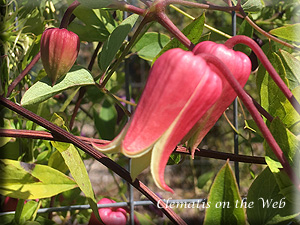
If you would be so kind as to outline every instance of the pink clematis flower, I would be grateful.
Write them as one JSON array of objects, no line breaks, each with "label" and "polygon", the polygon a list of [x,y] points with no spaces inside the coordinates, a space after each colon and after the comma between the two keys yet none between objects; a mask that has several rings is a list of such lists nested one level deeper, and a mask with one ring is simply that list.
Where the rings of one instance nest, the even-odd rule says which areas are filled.
[{"label": "pink clematis flower", "polygon": [[152,175],[157,186],[168,191],[173,192],[165,183],[164,178],[164,170],[169,157],[176,146],[197,122],[217,100],[221,94],[222,90],[222,80],[216,72],[212,71],[208,64],[201,57],[196,55],[192,52],[185,51],[181,49],[171,49],[160,56],[154,64],[150,72],[148,80],[141,98],[134,114],[132,118],[119,135],[109,144],[105,146],[94,145],[98,150],[106,152],[116,152],[120,151],[125,155],[132,158],[132,175],[133,179],[144,169],[150,165]]},{"label": "pink clematis flower", "polygon": [[52,85],[54,85],[58,78],[66,74],[71,68],[75,62],[78,55],[79,50],[80,46],[80,41],[78,36],[74,33],[65,29],[53,28],[49,28],[43,32],[41,39],[41,58],[45,71],[52,81]]},{"label": "pink clematis flower", "polygon": [[[192,151],[192,156],[194,153],[194,151],[201,142],[205,136],[214,125],[224,112],[230,105],[237,96],[237,95],[231,86],[223,76],[219,76],[222,78],[223,86],[223,90],[221,95],[211,108],[205,113],[193,128],[184,139],[183,142],[188,139],[188,147],[190,147]],[[211,54],[217,57],[224,62],[224,63],[229,69],[240,84],[243,87],[246,83],[248,79],[251,72],[251,62],[248,56],[241,52],[232,50],[228,48],[222,44],[217,44],[213,42],[209,41],[205,41],[196,45],[193,51],[195,55],[203,53]],[[218,69],[214,66],[209,64],[210,68],[214,71],[218,73]]]}]

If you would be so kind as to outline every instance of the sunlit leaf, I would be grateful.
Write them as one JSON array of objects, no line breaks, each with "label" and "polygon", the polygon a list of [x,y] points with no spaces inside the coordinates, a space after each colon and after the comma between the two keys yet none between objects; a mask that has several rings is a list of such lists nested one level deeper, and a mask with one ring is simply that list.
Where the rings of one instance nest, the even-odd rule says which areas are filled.
[{"label": "sunlit leaf", "polygon": [[53,87],[51,80],[48,76],[39,81],[30,87],[25,93],[21,101],[21,105],[26,106],[33,104],[39,103],[48,99],[59,93],[71,88],[89,85],[94,85],[94,80],[92,76],[88,70],[80,66],[73,66],[69,72],[65,76],[58,80],[56,84]]},{"label": "sunlit leaf", "polygon": [[291,41],[300,42],[300,38],[299,34],[300,30],[300,23],[295,23],[297,24],[286,25],[278,28],[272,29],[274,30],[268,31],[273,35],[275,35],[281,38]]},{"label": "sunlit leaf", "polygon": [[241,203],[241,199],[236,181],[233,173],[228,162],[221,168],[221,169],[218,173],[211,188],[209,195],[207,205],[208,203],[210,207],[206,209],[206,214],[204,222],[204,225],[227,224],[245,224],[245,215],[243,207],[239,207]]},{"label": "sunlit leaf", "polygon": [[18,161],[4,159],[0,161],[0,169],[2,176],[0,179],[0,192],[2,195],[9,196],[14,198],[31,199],[45,198],[53,196],[64,191],[69,190],[77,186],[75,182],[70,178],[62,173],[48,166],[36,164],[30,164]]},{"label": "sunlit leaf", "polygon": [[274,176],[268,167],[254,180],[254,181],[249,189],[247,199],[247,215],[248,221],[250,225],[263,224],[279,224],[285,221],[285,224],[288,224],[288,221],[300,214],[300,212],[295,213],[293,208],[295,207],[292,203],[287,200],[281,193]]},{"label": "sunlit leaf", "polygon": [[119,26],[115,28],[108,38],[106,42],[104,44],[98,58],[99,66],[102,71],[105,71],[113,60],[115,56],[119,50],[122,45],[123,41],[124,41],[136,22],[139,16],[137,14],[133,14],[124,20]]},{"label": "sunlit leaf", "polygon": [[165,45],[169,42],[170,38],[166,35],[160,33],[152,32],[147,32],[149,33],[145,33],[140,40],[136,43],[135,48],[136,52],[137,51],[138,56],[146,60],[152,61],[155,56],[162,50]]}]

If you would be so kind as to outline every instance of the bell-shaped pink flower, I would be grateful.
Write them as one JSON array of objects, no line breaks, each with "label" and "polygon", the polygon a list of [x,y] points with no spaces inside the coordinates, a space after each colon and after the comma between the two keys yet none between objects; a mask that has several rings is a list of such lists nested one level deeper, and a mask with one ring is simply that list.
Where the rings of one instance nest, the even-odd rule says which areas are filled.
[{"label": "bell-shaped pink flower", "polygon": [[181,49],[171,49],[160,56],[154,64],[150,72],[148,80],[141,98],[132,118],[120,134],[107,146],[94,146],[101,151],[115,152],[120,151],[127,156],[133,158],[132,164],[133,178],[151,163],[151,172],[156,184],[161,188],[173,192],[165,183],[164,178],[164,170],[169,157],[176,146],[195,124],[217,100],[222,91],[222,81],[218,74],[211,70],[207,63],[201,57],[196,55],[192,52],[185,51]]},{"label": "bell-shaped pink flower", "polygon": [[[88,224],[91,225],[103,225],[104,222],[105,225],[126,225],[127,219],[127,213],[125,209],[121,208],[108,207],[106,208],[100,208],[98,209],[99,215],[101,219],[103,223],[100,222],[101,221],[98,221],[94,213],[92,213]],[[107,204],[116,203],[115,201],[107,198],[103,198],[97,203],[100,204]]]},{"label": "bell-shaped pink flower", "polygon": [[54,85],[58,78],[66,74],[71,68],[75,62],[78,55],[79,50],[80,46],[80,41],[78,36],[74,33],[65,29],[53,28],[49,28],[43,32],[41,39],[41,46],[40,50],[41,54],[41,58],[45,71],[52,81],[52,85]]},{"label": "bell-shaped pink flower", "polygon": [[[237,95],[225,78],[221,76],[223,84],[223,90],[221,95],[211,108],[204,114],[194,127],[184,139],[183,142],[188,140],[188,145],[192,150],[192,155],[195,149],[198,146],[205,136],[214,125],[224,112],[230,105],[237,96]],[[203,53],[211,54],[217,57],[224,62],[224,63],[230,70],[234,76],[238,81],[242,87],[245,85],[248,79],[251,72],[251,62],[248,56],[241,52],[232,50],[228,48],[223,44],[219,44],[209,41],[205,41],[196,45],[193,51],[195,55]],[[213,65],[209,64],[210,68],[214,71],[218,73],[218,69]]]}]

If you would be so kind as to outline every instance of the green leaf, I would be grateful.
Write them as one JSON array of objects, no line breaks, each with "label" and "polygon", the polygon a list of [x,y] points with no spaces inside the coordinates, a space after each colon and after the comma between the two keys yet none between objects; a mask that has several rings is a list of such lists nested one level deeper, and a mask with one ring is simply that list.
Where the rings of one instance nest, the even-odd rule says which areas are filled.
[{"label": "green leaf", "polygon": [[134,14],[124,20],[119,26],[115,28],[104,44],[100,53],[98,57],[99,66],[102,71],[106,71],[106,70],[112,61],[122,45],[124,41],[136,22],[139,16],[140,15]]},{"label": "green leaf", "polygon": [[170,38],[166,35],[160,33],[154,32],[148,32],[144,34],[136,44],[135,46],[135,50],[136,50],[138,55],[142,58],[149,61],[152,61],[153,59],[163,48],[170,40]]},{"label": "green leaf", "polygon": [[92,76],[89,71],[82,67],[78,66],[73,66],[72,69],[53,86],[51,81],[49,77],[45,77],[40,81],[39,81],[29,88],[25,93],[21,101],[21,105],[26,106],[34,104],[39,103],[48,99],[55,95],[73,87],[77,87],[89,85],[94,85],[94,80]]},{"label": "green leaf", "polygon": [[287,52],[281,49],[280,50],[280,54],[284,60],[284,61],[286,64],[285,69],[286,67],[287,73],[287,78],[289,82],[291,90],[298,86],[300,85],[300,61],[294,57],[294,56]]},{"label": "green leaf", "polygon": [[72,176],[78,185],[79,187],[85,195],[94,213],[98,214],[97,205],[92,186],[87,172],[84,164],[76,148],[72,144],[57,142],[51,141],[52,145],[59,151],[64,159],[65,162],[69,169]]},{"label": "green leaf", "polygon": [[[275,116],[279,117],[281,121],[282,121],[286,128],[296,135],[299,135],[300,133],[300,116],[298,113],[287,99],[284,99],[286,100],[282,102],[282,107],[281,107],[276,111],[276,115]],[[292,90],[293,95],[294,95],[299,102],[300,99],[300,85]]]},{"label": "green leaf", "polygon": [[249,0],[242,5],[244,11],[247,12],[258,12],[262,10],[264,6],[264,4],[263,0]]},{"label": "green leaf", "polygon": [[[201,38],[204,26],[205,18],[205,13],[203,13],[203,14],[194,20],[187,26],[182,30],[182,32],[193,44],[197,44]],[[153,60],[152,64],[155,62],[158,57],[168,50],[174,48],[181,48],[185,50],[187,50],[187,49],[178,39],[174,38],[166,45],[165,46]]]},{"label": "green leaf", "polygon": [[107,39],[111,32],[110,29],[115,27],[116,23],[113,19],[111,15],[107,10],[99,9],[91,9],[81,5],[74,10],[74,14],[77,18],[67,28],[72,31],[78,35],[81,41],[86,41],[91,42],[98,41],[103,42]]},{"label": "green leaf", "polygon": [[52,153],[48,161],[48,166],[52,167],[53,168],[62,172],[62,173],[66,173],[68,170],[68,168],[64,161],[64,160],[61,155],[59,151],[54,151],[56,152]]},{"label": "green leaf", "polygon": [[107,140],[112,140],[115,136],[115,131],[117,120],[117,112],[115,106],[110,101],[106,100],[105,99],[101,107],[99,115],[94,109],[94,118],[95,126],[101,138]]},{"label": "green leaf", "polygon": [[64,191],[69,190],[77,186],[75,182],[70,178],[62,173],[48,166],[36,164],[30,164],[13,160],[3,159],[0,162],[0,170],[2,175],[3,175],[0,179],[0,194],[14,198],[29,199],[47,198],[58,194]]},{"label": "green leaf", "polygon": [[[17,208],[17,212],[19,208],[20,210],[19,212],[15,214],[15,220],[17,223],[18,224],[28,224],[28,222],[35,222],[33,221],[29,221],[35,219],[36,212],[38,209],[40,204],[34,200],[25,202],[19,200]],[[37,222],[36,222],[36,223],[40,224]]]},{"label": "green leaf", "polygon": [[[10,120],[6,119],[3,119],[3,123],[4,124],[0,124],[0,128],[3,129],[12,129],[12,126]],[[10,137],[0,137],[0,147],[1,147],[7,144],[12,138]],[[1,123],[1,120],[0,122]]]},{"label": "green leaf", "polygon": [[262,224],[278,224],[284,221],[287,225],[289,223],[287,222],[300,214],[299,212],[295,213],[293,209],[293,204],[288,201],[281,193],[280,195],[280,190],[276,182],[275,178],[269,168],[267,167],[254,181],[249,189],[247,199],[247,213],[248,221],[250,225]]},{"label": "green leaf", "polygon": [[[283,106],[282,105],[284,101],[285,103],[286,98],[279,88],[275,83],[266,70],[263,66],[260,66],[257,75],[257,88],[259,92],[261,106],[273,116],[277,116],[277,111],[282,110]],[[288,85],[288,82],[286,78],[286,72],[282,61],[278,54],[274,53],[276,52],[269,52],[268,51],[267,56],[274,67],[284,82]]]},{"label": "green leaf", "polygon": [[179,164],[182,160],[182,155],[177,153],[172,153],[169,158],[167,164],[168,165],[174,165]]},{"label": "green leaf", "polygon": [[[282,149],[283,153],[298,176],[300,173],[300,169],[298,163],[300,152],[300,139],[287,129],[281,121],[277,118],[275,118],[270,125],[270,130],[273,136],[281,149]],[[266,161],[270,169],[273,173],[275,177],[282,194],[284,194],[287,199],[291,202],[295,200],[294,195],[294,186],[291,182],[289,178],[283,170],[282,172],[282,166],[279,162],[277,158],[267,143],[264,144],[266,151]]]},{"label": "green leaf", "polygon": [[300,36],[298,35],[300,31],[300,23],[295,23],[297,24],[286,25],[278,28],[272,29],[274,30],[268,31],[273,35],[275,35],[279,37],[287,40],[296,42],[300,42]]},{"label": "green leaf", "polygon": [[214,225],[221,224],[232,224],[230,225],[239,224],[245,224],[245,215],[244,211],[242,207],[240,207],[241,199],[236,181],[228,161],[221,169],[218,173],[211,188],[208,199],[207,206],[209,205],[209,208],[207,208],[204,222],[204,225],[208,225],[210,224]]},{"label": "green leaf", "polygon": [[197,186],[198,188],[202,189],[205,185],[214,175],[215,174],[214,171],[211,171],[207,172],[198,177]]},{"label": "green leaf", "polygon": [[[81,190],[85,195],[92,209],[96,216],[100,219],[98,212],[97,204],[96,201],[91,183],[87,172],[85,166],[79,153],[75,147],[74,145],[67,143],[52,141],[51,140],[52,145],[59,151],[72,176]],[[66,130],[67,130],[67,128],[63,119],[59,115],[55,114],[54,114],[52,119],[51,120],[53,123],[57,125]]]}]

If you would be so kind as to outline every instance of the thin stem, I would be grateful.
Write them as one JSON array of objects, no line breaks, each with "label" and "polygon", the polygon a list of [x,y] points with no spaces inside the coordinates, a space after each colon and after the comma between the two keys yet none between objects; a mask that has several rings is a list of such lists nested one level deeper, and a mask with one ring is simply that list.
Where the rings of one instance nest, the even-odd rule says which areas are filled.
[{"label": "thin stem", "polygon": [[195,45],[179,30],[167,16],[164,12],[157,12],[156,17],[157,15],[157,21],[163,26],[170,32],[183,44],[190,50],[192,50],[193,49]]},{"label": "thin stem", "polygon": [[72,14],[75,8],[81,4],[76,0],[67,8],[66,12],[65,12],[63,17],[59,28],[61,29],[63,28],[67,28],[68,25]]},{"label": "thin stem", "polygon": [[192,7],[204,9],[213,10],[225,11],[229,12],[234,11],[238,11],[240,6],[236,5],[238,6],[228,7],[224,6],[220,6],[208,4],[204,4],[193,2],[181,0],[166,0],[167,3],[165,4],[178,4],[180,5]]},{"label": "thin stem", "polygon": [[86,92],[86,88],[82,87],[83,88],[80,88],[78,97],[77,101],[75,105],[75,107],[73,111],[72,117],[71,117],[69,125],[69,129],[72,130],[75,120],[75,118],[77,114],[79,109],[84,96]]},{"label": "thin stem", "polygon": [[[78,98],[74,109],[73,112],[70,122],[69,127],[69,128],[71,131],[75,120],[75,118],[76,116],[80,107],[80,105],[86,92],[86,88],[85,87],[81,87],[80,89]],[[95,62],[97,55],[101,47],[102,43],[103,42],[99,42],[97,45],[96,49],[95,49],[90,61],[89,65],[88,66],[88,70],[91,71]]]},{"label": "thin stem", "polygon": [[100,88],[102,87],[98,84],[96,84],[96,88],[97,86],[100,90],[102,92],[112,98],[117,105],[123,110],[126,115],[126,116],[131,117],[131,113],[127,110],[115,96],[106,89],[104,88]]},{"label": "thin stem", "polygon": [[[229,39],[229,38],[233,37],[232,36],[225,33],[205,23],[204,22],[204,27],[216,33]],[[192,20],[195,20],[196,18],[190,15],[179,8],[171,4],[170,7],[172,8],[183,15]]]},{"label": "thin stem", "polygon": [[277,85],[287,98],[298,113],[300,116],[300,104],[278,74],[262,50],[256,42],[250,38],[242,35],[237,35],[226,41],[225,44],[227,47],[232,48],[237,44],[244,44],[250,47],[259,59],[263,65],[269,73],[269,74]]},{"label": "thin stem", "polygon": [[214,64],[218,69],[235,91],[250,113],[261,131],[265,139],[273,151],[279,161],[282,165],[284,170],[288,176],[298,189],[300,190],[300,184],[299,180],[295,175],[293,170],[285,156],[274,138],[266,125],[260,115],[252,101],[247,94],[240,85],[239,83],[228,68],[220,59],[215,56],[208,54],[203,53],[199,55],[201,56],[210,63]]},{"label": "thin stem", "polygon": [[[229,159],[232,161],[235,161],[247,163],[266,164],[264,157],[240,155],[207,149],[196,149],[195,156],[226,160]],[[26,138],[47,140],[64,142],[69,140],[65,140],[46,131],[26,130],[4,129],[0,129],[0,137]],[[79,139],[87,144],[96,143],[94,144],[103,145],[107,144],[111,141],[90,138],[79,136],[75,136]],[[189,155],[191,154],[189,150],[182,146],[177,146],[173,153],[185,154]]]},{"label": "thin stem", "polygon": [[26,67],[19,75],[10,85],[8,88],[8,91],[6,96],[9,97],[14,89],[28,73],[39,60],[40,58],[40,52],[38,52],[38,53]]},{"label": "thin stem", "polygon": [[109,71],[104,80],[100,83],[101,87],[101,88],[105,87],[105,86],[117,68],[123,60],[128,53],[135,42],[138,39],[139,35],[143,29],[145,25],[149,22],[150,22],[148,17],[147,19],[146,16],[141,22],[138,27],[134,34],[125,48],[121,55],[117,60],[113,66]]},{"label": "thin stem", "polygon": [[113,171],[125,180],[143,194],[151,201],[156,205],[160,205],[161,209],[170,220],[176,224],[186,224],[174,211],[163,202],[159,200],[161,199],[157,195],[150,190],[147,186],[137,179],[133,182],[129,172],[106,156],[102,153],[96,150],[91,146],[87,144],[72,134],[48,121],[45,119],[18,105],[1,96],[0,97],[0,104],[12,110],[22,116],[34,122],[50,131],[54,135],[52,136],[58,137],[63,140],[71,143],[82,150]]},{"label": "thin stem", "polygon": [[[128,4],[124,2],[119,2],[117,6],[117,9],[130,12],[136,14],[140,15],[141,16],[145,15],[146,11],[147,10],[143,9],[137,7],[130,4]],[[148,7],[150,7],[150,4],[152,3],[147,4]]]},{"label": "thin stem", "polygon": [[292,49],[298,50],[299,52],[300,48],[297,47],[293,45],[279,39],[267,32],[262,29],[251,20],[244,11],[241,6],[241,8],[239,10],[241,14],[248,23],[257,31],[266,37],[274,41],[283,45]]}]

